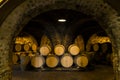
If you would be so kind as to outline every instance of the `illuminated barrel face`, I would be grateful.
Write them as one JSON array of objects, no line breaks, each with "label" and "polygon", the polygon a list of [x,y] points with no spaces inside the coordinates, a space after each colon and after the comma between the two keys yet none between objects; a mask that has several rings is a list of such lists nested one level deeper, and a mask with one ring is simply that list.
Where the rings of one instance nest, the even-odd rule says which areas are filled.
[{"label": "illuminated barrel face", "polygon": [[46,64],[49,68],[53,68],[57,66],[59,62],[59,58],[57,56],[53,55],[48,55],[50,56],[47,56],[46,60]]},{"label": "illuminated barrel face", "polygon": [[73,64],[73,59],[71,55],[63,55],[61,59],[61,65],[66,68],[68,68],[72,66]]},{"label": "illuminated barrel face", "polygon": [[15,51],[21,51],[22,49],[22,45],[20,44],[16,44],[15,47]]},{"label": "illuminated barrel face", "polygon": [[35,52],[37,52],[37,45],[36,44],[32,44],[32,50]]},{"label": "illuminated barrel face", "polygon": [[51,50],[50,46],[46,45],[44,45],[40,47],[40,51],[39,49],[41,55],[46,56],[51,52]]},{"label": "illuminated barrel face", "polygon": [[79,56],[76,56],[74,60],[75,64],[77,64],[77,66],[82,67],[86,67],[88,64],[88,60],[87,56],[81,55],[77,55]]},{"label": "illuminated barrel face", "polygon": [[34,56],[31,60],[31,65],[36,68],[39,68],[43,66],[45,62],[44,58],[41,56]]},{"label": "illuminated barrel face", "polygon": [[80,48],[75,44],[71,44],[68,48],[69,53],[72,55],[78,55],[80,51]]},{"label": "illuminated barrel face", "polygon": [[62,45],[56,45],[54,49],[54,53],[59,56],[63,55],[65,51],[65,47]]},{"label": "illuminated barrel face", "polygon": [[31,50],[30,49],[30,48],[29,44],[25,44],[24,46],[24,50],[27,51]]},{"label": "illuminated barrel face", "polygon": [[18,55],[17,54],[13,54],[12,58],[13,64],[17,64],[18,59]]}]

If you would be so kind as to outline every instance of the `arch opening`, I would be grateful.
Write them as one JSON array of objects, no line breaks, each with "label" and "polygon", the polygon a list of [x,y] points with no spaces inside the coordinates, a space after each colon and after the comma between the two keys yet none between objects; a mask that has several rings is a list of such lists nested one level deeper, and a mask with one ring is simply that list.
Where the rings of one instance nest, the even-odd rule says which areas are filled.
[{"label": "arch opening", "polygon": [[[110,7],[105,3],[101,1],[97,0],[96,3],[93,4],[97,4],[97,1],[99,2],[98,5],[99,5],[103,4],[102,5],[102,9],[99,9],[100,8],[101,8],[100,6],[97,6],[98,9],[95,10],[91,7],[89,6],[94,3],[89,3],[88,5],[88,3],[83,1],[83,4],[81,1],[83,0],[76,2],[73,1],[73,3],[71,7],[70,5],[71,3],[65,1],[65,5],[64,3],[63,6],[59,6],[63,3],[57,3],[60,1],[56,1],[52,0],[47,2],[46,0],[46,4],[42,5],[43,4],[39,4],[45,1],[38,1],[36,0],[35,2],[31,3],[28,1],[26,1],[17,8],[14,10],[13,11],[6,19],[1,26],[0,32],[1,32],[0,36],[1,40],[0,39],[1,44],[2,54],[6,54],[8,56],[5,56],[6,58],[5,62],[7,62],[7,64],[0,64],[4,67],[5,67],[3,72],[8,70],[8,73],[5,74],[12,74],[10,73],[9,72],[10,68],[9,65],[11,65],[7,59],[7,57],[8,59],[10,54],[7,54],[10,52],[11,54],[10,45],[13,43],[11,43],[13,39],[13,37],[17,36],[15,34],[15,33],[17,34],[21,29],[22,31],[23,26],[31,20],[34,16],[38,15],[38,14],[43,11],[38,12],[40,11],[38,10],[44,9],[45,6],[47,6],[47,9],[49,5],[52,5],[53,10],[55,8],[55,9],[59,8],[57,9],[65,8],[63,7],[73,9],[79,11],[79,10],[84,13],[86,14],[94,16],[94,17],[100,24],[104,26],[103,28],[104,28],[107,33],[110,37],[113,45],[115,48],[115,56],[114,54],[115,59],[116,59],[114,63],[115,63],[114,67],[115,67],[116,80],[119,80],[118,73],[118,62],[117,62],[118,60],[119,46],[116,42],[120,42],[116,40],[118,39],[117,38],[118,34],[114,33],[119,27],[120,26],[116,23],[113,22],[119,22],[117,21],[118,17],[116,14],[118,12],[116,12]],[[62,43],[62,41],[57,40],[56,43]],[[4,31],[8,31],[8,33],[4,33]],[[78,8],[80,7],[84,7],[82,9]],[[21,9],[21,12],[20,12],[17,10]],[[33,12],[31,11],[37,11],[35,12],[33,13],[35,14],[32,14]],[[13,15],[17,12],[19,12],[15,15]],[[25,9],[22,8],[24,5]],[[117,28],[113,28],[116,26],[117,26]],[[26,7],[25,4],[28,4]],[[13,22],[9,21],[12,20],[13,20]],[[67,3],[67,7],[65,6]],[[53,7],[53,5],[55,7],[53,9]],[[49,9],[51,10],[51,6]],[[14,20],[16,17],[16,21]],[[58,33],[56,37],[59,35]],[[61,38],[60,36],[57,38]],[[55,45],[57,44],[53,44],[53,46]],[[28,9],[25,11],[23,10]],[[70,34],[69,31],[68,34]],[[58,4],[60,5],[55,5]],[[18,32],[16,31],[19,30]],[[29,5],[29,9],[28,7]],[[98,12],[96,11],[98,10]],[[9,27],[8,25],[9,23]],[[32,6],[33,5],[35,6]],[[89,7],[91,8],[88,8]],[[92,14],[93,12],[93,15]],[[7,46],[8,45],[10,46]],[[9,77],[10,79],[10,76]]]},{"label": "arch opening", "polygon": [[[109,72],[111,76],[113,73],[113,68],[112,62],[110,59],[112,52],[113,51],[103,53],[102,50],[96,51],[93,50],[87,51],[86,47],[89,42],[87,41],[92,41],[90,45],[92,45],[96,43],[98,43],[102,45],[102,43],[110,42],[110,39],[109,38],[107,34],[97,21],[90,16],[88,16],[76,11],[68,9],[56,9],[58,10],[53,10],[45,12],[31,19],[28,23],[23,29],[22,31],[32,34],[36,37],[37,42],[39,42],[38,48],[42,46],[43,45],[49,45],[50,48],[50,52],[49,51],[49,50],[43,51],[43,49],[42,48],[42,53],[39,51],[37,52],[45,58],[53,56],[52,57],[54,58],[55,52],[54,54],[54,49],[56,45],[63,45],[65,50],[63,54],[62,55],[63,56],[64,54],[68,56],[66,53],[68,53],[73,55],[71,56],[74,58],[82,59],[80,55],[84,55],[82,54],[89,56],[90,58],[87,57],[87,61],[85,56],[85,62],[83,61],[85,65],[82,69],[81,66],[81,64],[77,63],[80,66],[76,66],[76,63],[74,63],[68,67],[62,71],[66,71],[69,69],[72,71],[78,71],[82,72],[81,70],[90,72],[90,70],[95,71],[95,69],[102,69],[100,68],[95,68],[99,66],[100,67],[104,65],[107,65],[103,67],[107,68],[106,67],[110,69]],[[51,70],[48,65],[42,65],[44,66],[40,67],[40,71],[45,71],[52,70],[50,71],[58,70],[58,68],[62,70],[65,67],[61,65],[62,63],[66,64],[62,61],[61,63],[59,59],[56,59],[55,60],[56,63],[56,60],[59,61],[59,65],[57,64],[54,68],[53,66]],[[76,45],[81,47],[82,49],[78,54],[74,52],[76,51],[77,53],[77,48],[73,49],[73,54],[72,51],[71,49],[71,53],[69,53],[69,50],[72,44],[76,44]],[[28,65],[25,70],[26,71],[31,71],[36,69],[30,66],[33,66],[30,64],[26,64]],[[100,38],[96,40],[89,40],[90,36],[95,34],[96,33],[97,37],[99,37]],[[62,23],[58,22],[57,20],[61,17],[66,19],[66,22]],[[109,39],[109,40],[106,40],[106,36]],[[70,17],[73,15],[75,15],[74,17]],[[91,38],[94,39],[96,39],[96,37]],[[44,49],[46,49],[46,46],[44,46]],[[87,62],[88,59],[90,59],[90,61]],[[47,51],[50,53],[44,53],[44,52],[48,52]],[[57,57],[62,56],[60,55],[58,56],[57,54]],[[81,43],[80,41],[83,39],[83,40]],[[52,46],[50,43],[50,42],[53,44]],[[101,53],[102,53],[102,55],[98,55]],[[66,35],[67,37],[67,41],[66,40]],[[69,43],[65,43],[65,41],[67,42],[68,42]],[[54,65],[52,62],[51,65]],[[79,37],[79,38],[76,37],[80,36]],[[108,48],[111,49],[111,48],[112,47]],[[46,62],[43,63],[46,64]],[[74,40],[77,39],[76,41]],[[84,60],[84,57],[82,57],[83,58]],[[46,37],[45,35],[46,33]],[[81,39],[80,37],[81,35]],[[108,43],[110,44],[112,43]],[[78,57],[80,56],[80,58]],[[78,59],[74,59],[76,60]],[[41,60],[40,61],[41,63]],[[50,66],[50,63],[49,64]],[[110,67],[107,67],[108,66]]]}]

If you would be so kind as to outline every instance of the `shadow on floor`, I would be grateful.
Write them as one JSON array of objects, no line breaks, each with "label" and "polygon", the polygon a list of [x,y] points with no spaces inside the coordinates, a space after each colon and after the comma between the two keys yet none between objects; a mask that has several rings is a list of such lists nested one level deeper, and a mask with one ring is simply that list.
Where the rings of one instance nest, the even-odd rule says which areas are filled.
[{"label": "shadow on floor", "polygon": [[58,70],[54,71],[56,70],[52,71],[38,71],[40,70],[32,71],[27,71],[29,70],[25,71],[21,71],[18,65],[17,68],[13,68],[13,75],[12,79],[13,78],[12,80],[113,80],[114,75],[112,67],[109,66],[97,65],[94,70],[86,70],[80,71],[82,70],[77,71],[73,70],[72,71],[66,70],[62,71]]}]

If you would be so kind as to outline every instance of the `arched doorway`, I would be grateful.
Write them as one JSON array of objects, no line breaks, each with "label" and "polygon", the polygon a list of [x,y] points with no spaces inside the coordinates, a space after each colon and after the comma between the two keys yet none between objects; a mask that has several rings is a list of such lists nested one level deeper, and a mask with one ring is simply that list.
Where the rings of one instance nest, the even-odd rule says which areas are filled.
[{"label": "arched doorway", "polygon": [[[0,63],[1,69],[1,75],[2,75],[1,79],[8,80],[6,79],[11,79],[11,60],[10,56],[12,55],[8,54],[12,51],[10,50],[13,38],[16,36],[15,33],[19,33],[24,26],[25,25],[34,17],[41,13],[45,11],[47,11],[55,9],[70,9],[82,12],[82,13],[93,16],[99,23],[100,24],[102,25],[104,30],[106,31],[110,38],[112,42],[114,49],[114,67],[115,75],[116,80],[119,80],[119,53],[120,55],[119,48],[120,50],[119,43],[120,43],[119,38],[119,31],[120,27],[119,20],[119,16],[118,16],[116,11],[109,6],[108,4],[103,1],[99,0],[94,1],[84,0],[80,0],[76,1],[72,0],[72,1],[65,0],[59,1],[61,0],[34,0],[26,0],[12,11],[6,18],[2,24],[0,28],[0,39],[1,61],[1,65]],[[6,30],[6,34],[5,32]]]}]

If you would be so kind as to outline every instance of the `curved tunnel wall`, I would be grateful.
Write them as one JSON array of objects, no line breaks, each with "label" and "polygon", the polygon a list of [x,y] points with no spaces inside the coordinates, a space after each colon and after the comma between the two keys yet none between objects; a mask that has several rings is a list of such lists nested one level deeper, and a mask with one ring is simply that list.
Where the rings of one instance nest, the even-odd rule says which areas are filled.
[{"label": "curved tunnel wall", "polygon": [[[97,1],[91,0],[93,1],[87,0],[70,0],[72,1],[64,0],[27,0],[25,1],[14,9],[5,19],[0,28],[0,48],[1,52],[0,57],[1,57],[0,62],[1,60],[0,66],[1,66],[0,70],[0,74],[3,76],[0,79],[5,80],[9,79],[10,80],[11,80],[11,66],[10,60],[11,62],[10,56],[11,50],[10,52],[13,38],[16,36],[15,33],[19,33],[21,30],[25,25],[27,23],[34,17],[41,13],[42,12],[55,9],[63,9],[61,8],[76,10],[84,13],[85,14],[93,16],[101,25],[107,33],[111,39],[114,49],[115,49],[114,54],[114,65],[115,75],[116,80],[118,80],[120,79],[118,74],[120,70],[119,64],[120,65],[119,61],[120,47],[120,35],[119,37],[120,31],[120,23],[119,16],[118,16],[116,11],[109,6],[108,4],[101,0],[95,0]],[[5,32],[6,30],[6,34]]]}]

